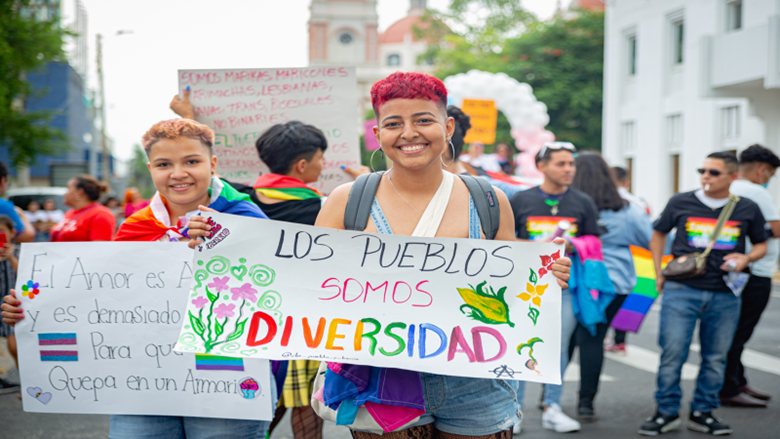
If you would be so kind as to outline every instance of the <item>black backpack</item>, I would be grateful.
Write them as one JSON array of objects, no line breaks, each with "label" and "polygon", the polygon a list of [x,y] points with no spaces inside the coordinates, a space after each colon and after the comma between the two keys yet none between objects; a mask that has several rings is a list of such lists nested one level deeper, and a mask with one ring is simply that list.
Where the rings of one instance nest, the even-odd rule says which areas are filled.
[{"label": "black backpack", "polygon": [[[377,172],[362,175],[357,178],[351,188],[345,210],[344,225],[347,230],[363,231],[367,225],[373,200],[380,181],[384,172]],[[466,185],[471,195],[478,213],[483,232],[487,239],[494,239],[499,229],[500,221],[500,207],[493,187],[484,179],[462,174],[459,176]]]}]

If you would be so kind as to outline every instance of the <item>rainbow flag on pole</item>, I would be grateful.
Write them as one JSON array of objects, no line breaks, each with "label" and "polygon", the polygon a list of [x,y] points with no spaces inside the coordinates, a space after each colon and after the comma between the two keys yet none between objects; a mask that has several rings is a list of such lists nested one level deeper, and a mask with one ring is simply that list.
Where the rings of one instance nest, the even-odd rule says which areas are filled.
[{"label": "rainbow flag on pole", "polygon": [[[658,296],[656,289],[656,275],[651,252],[640,247],[630,246],[630,250],[633,258],[637,280],[636,285],[626,299],[611,323],[612,328],[624,331],[637,332],[645,316]],[[671,255],[663,256],[662,263],[663,268],[672,259]]]}]

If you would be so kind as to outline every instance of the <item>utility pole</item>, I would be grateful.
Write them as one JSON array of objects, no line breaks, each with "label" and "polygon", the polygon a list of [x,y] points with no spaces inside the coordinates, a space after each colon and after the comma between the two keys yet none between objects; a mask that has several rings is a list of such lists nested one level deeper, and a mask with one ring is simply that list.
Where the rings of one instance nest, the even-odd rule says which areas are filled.
[{"label": "utility pole", "polygon": [[107,142],[106,131],[106,113],[105,104],[104,83],[102,65],[102,38],[101,34],[97,34],[97,70],[99,83],[100,105],[101,132],[102,168],[102,175],[101,179],[110,187],[110,154]]}]

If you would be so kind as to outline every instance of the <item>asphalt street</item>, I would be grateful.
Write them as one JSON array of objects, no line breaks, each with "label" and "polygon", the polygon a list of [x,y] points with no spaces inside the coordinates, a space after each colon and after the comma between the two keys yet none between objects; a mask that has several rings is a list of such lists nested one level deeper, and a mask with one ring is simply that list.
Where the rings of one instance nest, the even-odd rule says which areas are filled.
[{"label": "asphalt street", "polygon": [[[636,431],[645,418],[654,412],[655,372],[657,368],[659,350],[657,346],[658,314],[657,308],[650,312],[639,334],[628,334],[628,354],[624,356],[610,354],[605,362],[600,390],[595,405],[598,417],[596,422],[583,424],[582,430],[568,436],[583,438],[638,438]],[[17,394],[0,395],[0,438],[51,438],[105,438],[108,434],[108,417],[95,415],[68,415],[23,413]],[[743,358],[751,385],[770,393],[780,400],[780,287],[775,284],[772,298],[749,344]],[[780,438],[780,401],[774,400],[767,409],[720,408],[715,413],[733,427],[735,438]],[[522,434],[516,437],[555,438],[559,435],[541,427],[541,411],[535,407],[542,387],[536,384],[528,384],[525,398],[525,417]],[[576,414],[576,398],[579,382],[577,355],[567,371],[562,404],[564,411],[571,415]],[[682,416],[688,416],[687,407],[692,395],[699,362],[698,345],[694,345],[683,371],[684,398]],[[18,374],[8,356],[4,342],[0,348],[0,377],[18,382]],[[351,437],[345,428],[330,424],[325,427],[325,439],[347,439]],[[292,439],[289,415],[274,432],[272,439]],[[663,436],[674,439],[703,438],[703,434],[690,431],[684,428]]]}]

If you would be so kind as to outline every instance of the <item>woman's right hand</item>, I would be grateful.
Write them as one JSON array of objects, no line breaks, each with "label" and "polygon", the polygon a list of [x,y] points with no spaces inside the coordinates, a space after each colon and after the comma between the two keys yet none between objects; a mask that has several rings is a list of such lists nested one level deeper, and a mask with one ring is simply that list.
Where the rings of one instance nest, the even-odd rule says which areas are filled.
[{"label": "woman's right hand", "polygon": [[11,326],[13,326],[24,318],[23,309],[19,307],[21,305],[21,301],[16,298],[14,289],[10,289],[10,294],[3,298],[4,303],[1,305],[3,322]]}]

